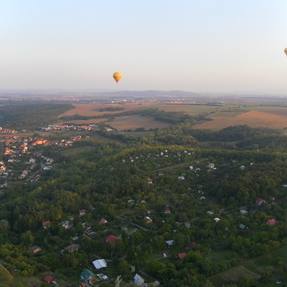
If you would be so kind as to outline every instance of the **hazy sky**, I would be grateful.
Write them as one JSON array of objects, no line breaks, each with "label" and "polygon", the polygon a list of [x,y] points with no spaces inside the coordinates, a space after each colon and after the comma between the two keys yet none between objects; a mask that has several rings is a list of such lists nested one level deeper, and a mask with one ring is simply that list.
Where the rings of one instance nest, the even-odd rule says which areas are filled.
[{"label": "hazy sky", "polygon": [[[287,57],[282,53],[287,44],[287,0],[40,0],[1,0],[0,5],[0,89],[15,88],[30,88],[129,89],[179,89],[200,92],[247,92],[270,93],[287,93]],[[124,78],[120,85],[115,85],[110,76],[116,69],[123,72]]]}]

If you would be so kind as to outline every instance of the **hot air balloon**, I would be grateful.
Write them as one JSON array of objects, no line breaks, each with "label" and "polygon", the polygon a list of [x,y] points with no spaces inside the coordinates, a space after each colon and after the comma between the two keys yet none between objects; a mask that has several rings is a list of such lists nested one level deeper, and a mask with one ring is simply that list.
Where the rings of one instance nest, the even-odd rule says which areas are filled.
[{"label": "hot air balloon", "polygon": [[114,80],[118,83],[122,78],[122,76],[121,72],[115,72],[113,75]]},{"label": "hot air balloon", "polygon": [[284,51],[287,57],[287,48],[285,48]]}]

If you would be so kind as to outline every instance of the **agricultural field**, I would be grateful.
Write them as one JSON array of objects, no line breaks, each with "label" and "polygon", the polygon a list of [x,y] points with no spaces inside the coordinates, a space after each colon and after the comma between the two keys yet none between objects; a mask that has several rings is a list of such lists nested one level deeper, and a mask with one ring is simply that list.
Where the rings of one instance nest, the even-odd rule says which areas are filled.
[{"label": "agricultural field", "polygon": [[129,112],[134,112],[145,109],[150,108],[157,109],[161,111],[175,113],[181,113],[194,116],[219,112],[228,109],[227,112],[234,111],[238,106],[229,104],[225,106],[225,105],[200,104],[180,103],[170,103],[166,101],[152,100],[140,100],[135,102],[127,103],[114,103],[104,104],[100,103],[96,104],[93,103],[89,104],[75,104],[71,109],[60,115],[60,118],[64,118],[78,115],[84,117],[102,117],[113,116],[124,113]]},{"label": "agricultural field", "polygon": [[153,129],[166,128],[170,125],[169,124],[161,121],[158,121],[152,118],[146,117],[139,115],[132,115],[128,116],[122,116],[116,117],[110,121],[105,122],[105,124],[107,124],[113,128],[117,130],[123,131],[127,130],[144,129]]},{"label": "agricultural field", "polygon": [[194,128],[201,129],[209,129],[218,130],[232,126],[245,125],[255,128],[260,128],[258,127],[265,128],[263,127],[274,129],[283,129],[287,127],[287,115],[284,114],[282,109],[277,115],[276,110],[271,110],[274,112],[266,112],[253,110],[251,111],[243,112],[237,115],[233,116],[229,115],[230,116],[215,116],[209,121],[194,126]]},{"label": "agricultural field", "polygon": [[[146,111],[151,109],[168,114],[172,119],[172,115],[179,114],[192,117],[196,119],[192,126],[196,129],[203,129],[220,130],[231,126],[246,125],[255,128],[260,128],[283,129],[287,127],[287,106],[260,105],[245,103],[240,104],[232,103],[222,103],[218,105],[210,104],[171,103],[163,101],[141,100],[129,103],[89,104],[78,104],[73,106],[73,108],[60,115],[59,119],[65,122],[81,125],[90,124],[98,124],[109,125],[118,130],[132,130],[140,128],[152,129],[159,128],[165,128],[175,123],[166,124],[165,120],[161,120],[152,114],[146,113]],[[131,118],[132,123],[128,123]]]},{"label": "agricultural field", "polygon": [[[138,101],[138,102],[115,104],[79,104],[59,116],[59,122],[78,125],[99,124],[104,126],[108,126],[120,131],[140,129],[144,129],[148,130],[153,129],[166,128],[173,124],[172,119],[174,115],[187,115],[183,109],[178,110],[176,104],[173,108],[169,107],[169,109],[160,109],[160,107],[156,101]],[[185,110],[188,111],[189,107]],[[209,108],[205,109],[209,111]]]},{"label": "agricultural field", "polygon": [[146,117],[136,114],[140,111],[153,106],[153,101],[149,101],[143,102],[139,101],[139,102],[126,103],[106,104],[80,104],[74,105],[74,107],[59,116],[59,120],[63,123],[68,123],[76,125],[81,125],[100,124],[106,126],[108,126],[120,131],[122,130],[147,129],[163,128],[168,127],[168,124],[156,120],[150,117]]},{"label": "agricultural field", "polygon": [[287,116],[287,106],[284,104],[282,104],[282,106],[265,105],[258,105],[254,107],[252,106],[250,106],[249,110],[254,110],[263,112],[270,113],[278,115]]},{"label": "agricultural field", "polygon": [[182,113],[194,116],[204,114],[204,115],[217,112],[222,110],[221,106],[210,105],[206,104],[193,104],[183,103],[179,104],[171,103],[159,103],[154,105],[154,108],[156,108],[162,111],[169,112],[170,112]]},{"label": "agricultural field", "polygon": [[138,102],[120,103],[109,103],[105,104],[101,103],[81,104],[77,104],[73,105],[73,108],[63,113],[58,117],[62,118],[67,118],[75,116],[90,118],[95,117],[93,118],[98,118],[118,115],[119,114],[134,111],[152,106],[155,101],[136,101]]}]

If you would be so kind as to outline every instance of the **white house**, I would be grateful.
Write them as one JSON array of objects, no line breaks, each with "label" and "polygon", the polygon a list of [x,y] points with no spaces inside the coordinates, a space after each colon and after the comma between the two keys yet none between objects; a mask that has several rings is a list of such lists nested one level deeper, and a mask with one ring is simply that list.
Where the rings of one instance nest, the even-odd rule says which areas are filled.
[{"label": "white house", "polygon": [[174,244],[174,240],[169,240],[165,241],[168,246],[172,246]]},{"label": "white house", "polygon": [[220,221],[222,219],[218,218],[214,218],[214,220],[216,223]]},{"label": "white house", "polygon": [[135,274],[134,279],[134,281],[133,279],[135,285],[138,286],[143,286],[145,282],[145,281],[139,274]]},{"label": "white house", "polygon": [[105,259],[97,259],[99,260],[94,260],[92,263],[94,267],[98,270],[104,268],[105,268],[107,267],[107,263]]}]

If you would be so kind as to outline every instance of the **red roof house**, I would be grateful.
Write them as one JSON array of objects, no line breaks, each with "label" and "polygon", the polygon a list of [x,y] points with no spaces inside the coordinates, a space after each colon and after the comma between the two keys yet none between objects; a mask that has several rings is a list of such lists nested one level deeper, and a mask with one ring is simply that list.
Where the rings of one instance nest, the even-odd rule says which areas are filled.
[{"label": "red roof house", "polygon": [[268,219],[266,223],[268,225],[274,226],[275,225],[278,223],[276,219],[274,218],[270,218],[272,219]]},{"label": "red roof house", "polygon": [[105,242],[111,245],[115,245],[119,240],[119,239],[116,235],[110,234],[112,235],[108,235],[105,240]]},{"label": "red roof house", "polygon": [[54,284],[56,281],[55,277],[51,275],[47,275],[45,276],[44,276],[42,280],[44,280],[42,281],[48,284]]}]

